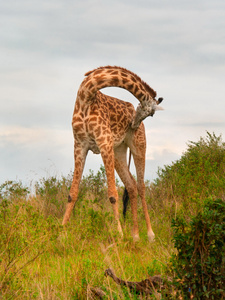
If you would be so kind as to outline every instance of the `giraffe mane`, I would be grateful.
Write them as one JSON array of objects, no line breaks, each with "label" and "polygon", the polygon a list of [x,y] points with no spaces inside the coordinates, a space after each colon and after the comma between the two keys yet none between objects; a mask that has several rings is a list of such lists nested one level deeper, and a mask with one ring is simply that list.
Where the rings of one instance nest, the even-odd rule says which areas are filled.
[{"label": "giraffe mane", "polygon": [[149,94],[154,98],[155,98],[157,94],[155,90],[154,90],[144,81],[136,74],[130,71],[125,68],[116,66],[102,66],[92,70],[85,73],[85,76],[88,76],[97,70],[110,69],[115,69],[115,68],[130,74],[131,75],[135,77],[135,79],[141,83]]}]

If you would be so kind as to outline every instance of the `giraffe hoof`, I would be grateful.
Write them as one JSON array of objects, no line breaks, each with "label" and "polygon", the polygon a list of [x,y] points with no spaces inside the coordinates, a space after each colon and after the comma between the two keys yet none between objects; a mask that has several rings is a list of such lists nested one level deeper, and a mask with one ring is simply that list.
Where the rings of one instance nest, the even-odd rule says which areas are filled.
[{"label": "giraffe hoof", "polygon": [[155,235],[153,231],[152,231],[148,233],[148,238],[149,242],[153,242],[155,238]]},{"label": "giraffe hoof", "polygon": [[135,234],[134,236],[133,234],[133,240],[134,242],[138,242],[140,239],[139,234]]}]

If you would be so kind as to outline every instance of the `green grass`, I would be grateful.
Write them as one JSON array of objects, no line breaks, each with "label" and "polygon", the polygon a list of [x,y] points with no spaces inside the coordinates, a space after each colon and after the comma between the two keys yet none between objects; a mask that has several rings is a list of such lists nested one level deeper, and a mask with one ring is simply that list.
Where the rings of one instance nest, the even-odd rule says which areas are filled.
[{"label": "green grass", "polygon": [[[30,299],[85,299],[88,291],[88,286],[99,286],[116,293],[119,289],[110,280],[104,277],[104,271],[109,267],[113,268],[122,277],[131,280],[141,280],[149,275],[162,273],[170,254],[170,250],[161,238],[157,238],[155,243],[149,244],[145,235],[146,231],[142,222],[140,228],[143,232],[140,243],[134,244],[130,232],[130,221],[124,228],[124,239],[117,234],[111,214],[105,213],[105,209],[95,211],[90,208],[85,211],[84,207],[77,208],[77,219],[74,215],[71,221],[64,229],[60,224],[61,219],[41,214],[36,207],[34,198],[30,203],[22,200],[14,201],[2,209],[1,236],[1,294],[6,299],[15,299],[19,298]],[[117,293],[123,294],[122,290]]]},{"label": "green grass", "polygon": [[[43,179],[36,183],[36,195],[29,195],[29,189],[20,182],[5,182],[0,187],[0,299],[91,299],[90,288],[98,286],[107,293],[106,299],[139,299],[128,291],[119,287],[111,279],[104,276],[104,272],[108,267],[113,268],[118,277],[131,281],[139,281],[156,274],[171,275],[167,266],[171,256],[175,251],[173,243],[173,231],[171,227],[171,222],[178,214],[187,220],[201,210],[204,199],[209,196],[216,199],[218,197],[224,199],[225,172],[225,146],[220,137],[207,133],[206,138],[202,138],[196,143],[191,142],[180,160],[159,170],[157,181],[146,186],[146,195],[153,229],[156,235],[155,242],[150,244],[147,239],[147,232],[140,202],[138,206],[139,215],[140,242],[134,243],[131,234],[132,223],[130,210],[125,224],[121,217],[124,235],[123,239],[118,235],[110,203],[107,198],[105,171],[102,167],[96,175],[91,171],[89,175],[83,178],[80,189],[79,199],[70,222],[67,226],[62,227],[61,223],[71,182],[71,175],[59,179],[54,177]],[[119,194],[121,199],[123,188],[118,185]],[[152,299],[157,299],[153,294]]]}]

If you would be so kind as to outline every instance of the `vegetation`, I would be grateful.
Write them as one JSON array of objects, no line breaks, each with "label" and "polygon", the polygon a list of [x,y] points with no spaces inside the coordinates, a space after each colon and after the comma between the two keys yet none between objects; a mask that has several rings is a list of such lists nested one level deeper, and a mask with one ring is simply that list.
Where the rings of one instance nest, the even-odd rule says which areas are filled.
[{"label": "vegetation", "polygon": [[183,218],[178,218],[173,221],[175,247],[178,251],[177,254],[174,254],[171,261],[174,272],[175,273],[174,284],[179,292],[185,299],[190,299],[192,297],[196,299],[223,299],[225,288],[225,206],[225,202],[220,199],[212,200],[211,198],[203,203],[203,211],[194,216],[189,224],[186,223]]},{"label": "vegetation", "polygon": [[[124,234],[122,239],[117,233],[112,210],[107,196],[105,171],[103,167],[95,174],[91,171],[89,175],[83,178],[80,188],[79,198],[70,223],[62,228],[61,223],[71,183],[72,176],[43,178],[35,184],[35,194],[30,194],[29,189],[20,182],[7,181],[0,186],[0,298],[5,299],[91,299],[91,287],[97,286],[107,293],[106,299],[141,299],[127,290],[118,286],[103,274],[109,266],[123,279],[131,281],[140,281],[152,275],[172,276],[174,280],[172,290],[162,299],[174,299],[180,295],[185,299],[223,299],[224,295],[222,290],[225,285],[224,265],[225,249],[224,191],[225,181],[225,146],[220,136],[208,133],[206,138],[202,138],[197,142],[190,142],[181,159],[158,171],[158,178],[152,183],[146,185],[146,195],[151,219],[156,238],[155,242],[149,245],[142,210],[140,203],[138,203],[141,242],[134,243],[131,236],[131,214],[129,210],[125,224],[121,217]],[[120,199],[124,190],[118,183]],[[151,299],[159,299],[157,292]]]}]

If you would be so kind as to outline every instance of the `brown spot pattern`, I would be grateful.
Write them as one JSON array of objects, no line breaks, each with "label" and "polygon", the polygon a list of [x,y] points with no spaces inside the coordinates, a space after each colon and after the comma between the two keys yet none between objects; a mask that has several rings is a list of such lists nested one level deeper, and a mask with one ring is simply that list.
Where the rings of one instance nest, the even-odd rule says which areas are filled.
[{"label": "brown spot pattern", "polygon": [[[112,86],[116,86],[121,87],[131,92],[140,102],[145,98],[156,98],[156,92],[135,74],[123,68],[118,67],[106,66],[90,71],[85,74],[85,78],[81,84],[77,94],[77,98],[72,122],[75,141],[74,155],[75,161],[75,168],[73,181],[68,199],[68,204],[66,212],[64,216],[63,225],[69,220],[73,207],[78,198],[79,185],[82,175],[85,160],[88,150],[92,150],[96,155],[100,152],[106,169],[108,188],[108,196],[110,201],[113,205],[114,214],[119,226],[118,200],[118,195],[115,184],[114,166],[125,184],[130,194],[134,225],[133,230],[134,237],[138,237],[137,213],[137,189],[139,192],[143,205],[147,225],[148,235],[151,236],[152,232],[144,196],[144,176],[145,154],[146,143],[143,123],[134,133],[131,128],[131,124],[136,111],[130,103],[102,94],[99,90],[105,87]],[[138,180],[137,186],[130,174],[125,161],[123,160],[126,155],[127,146],[131,148],[135,162]]]}]

